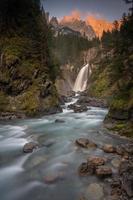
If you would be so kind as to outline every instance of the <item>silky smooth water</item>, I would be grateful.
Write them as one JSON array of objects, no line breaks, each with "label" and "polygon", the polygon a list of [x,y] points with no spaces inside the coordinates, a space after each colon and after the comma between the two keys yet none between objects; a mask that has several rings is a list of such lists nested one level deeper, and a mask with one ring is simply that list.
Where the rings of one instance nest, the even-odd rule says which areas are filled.
[{"label": "silky smooth water", "polygon": [[[88,138],[92,141],[100,145],[107,143],[119,144],[127,142],[124,139],[107,134],[102,127],[103,120],[108,111],[105,109],[91,107],[86,113],[75,113],[71,110],[67,110],[67,106],[71,103],[76,101],[75,97],[72,102],[66,104],[62,113],[43,117],[35,119],[19,120],[1,123],[0,128],[0,200],[73,200],[79,200],[89,183],[98,182],[100,181],[94,176],[86,177],[80,177],[78,174],[78,166],[90,155],[99,155],[103,156],[103,151],[99,149],[87,149],[89,150],[78,148],[75,144],[75,140],[80,137]],[[30,154],[23,154],[23,148],[24,144],[30,141],[34,141],[39,143],[39,148]],[[57,177],[57,180],[51,184],[49,184],[45,181],[50,177]],[[65,121],[65,123],[55,123],[55,119],[61,119]],[[105,154],[104,156],[109,156]]]},{"label": "silky smooth water", "polygon": [[88,70],[90,73],[89,66],[88,64],[83,67],[82,68],[78,74],[78,75],[75,82],[73,89],[73,91],[78,92],[80,91],[81,92],[86,90],[88,78]]}]

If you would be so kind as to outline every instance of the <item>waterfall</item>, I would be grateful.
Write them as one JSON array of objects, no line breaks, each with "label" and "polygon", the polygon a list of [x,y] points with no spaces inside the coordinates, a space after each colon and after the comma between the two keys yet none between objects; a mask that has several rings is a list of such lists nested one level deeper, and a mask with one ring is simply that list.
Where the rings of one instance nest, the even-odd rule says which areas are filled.
[{"label": "waterfall", "polygon": [[84,66],[80,71],[75,82],[73,89],[73,91],[77,92],[81,91],[81,92],[85,90],[86,90],[88,78],[88,71],[89,65],[88,64]]}]

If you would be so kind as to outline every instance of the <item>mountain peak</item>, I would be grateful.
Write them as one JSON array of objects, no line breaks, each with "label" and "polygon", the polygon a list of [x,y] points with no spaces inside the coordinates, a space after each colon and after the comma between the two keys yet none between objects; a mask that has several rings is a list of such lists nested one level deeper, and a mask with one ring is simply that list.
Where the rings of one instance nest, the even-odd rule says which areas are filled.
[{"label": "mountain peak", "polygon": [[92,26],[92,27],[94,30],[97,36],[97,37],[101,38],[103,34],[104,31],[112,31],[113,27],[113,23],[110,22],[105,19],[100,19],[93,16],[88,16],[86,19],[87,26],[88,25]]},{"label": "mountain peak", "polygon": [[59,25],[58,21],[56,17],[52,17],[50,21],[50,24],[54,27],[58,27]]},{"label": "mountain peak", "polygon": [[79,18],[71,17],[69,17],[65,16],[60,22],[61,25],[64,26],[71,28],[72,30],[80,32],[82,36],[85,36],[90,40],[94,38],[96,36],[94,31],[92,27],[91,26],[86,24],[87,23]]}]

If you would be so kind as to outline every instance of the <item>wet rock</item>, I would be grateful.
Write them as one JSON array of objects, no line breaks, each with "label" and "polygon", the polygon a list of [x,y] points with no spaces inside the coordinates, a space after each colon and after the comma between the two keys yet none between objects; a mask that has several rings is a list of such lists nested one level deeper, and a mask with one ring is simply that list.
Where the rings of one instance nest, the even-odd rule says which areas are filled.
[{"label": "wet rock", "polygon": [[95,169],[94,165],[92,165],[88,163],[82,163],[79,168],[78,171],[80,176],[86,176],[94,174]]},{"label": "wet rock", "polygon": [[92,183],[92,185],[91,183],[87,189],[86,194],[87,195],[85,195],[87,200],[103,200],[104,194],[103,188],[100,184],[96,183]]},{"label": "wet rock", "polygon": [[96,147],[98,146],[94,143],[85,138],[80,138],[76,140],[76,144],[81,147],[86,148],[92,147]]},{"label": "wet rock", "polygon": [[130,154],[128,155],[133,155],[133,144],[126,144],[124,149],[126,153]]},{"label": "wet rock", "polygon": [[96,107],[100,107],[104,108],[108,107],[107,102],[106,100],[102,99],[92,98],[85,95],[81,95],[83,96],[80,96],[79,101],[78,99],[77,104],[83,105]]},{"label": "wet rock", "polygon": [[46,162],[47,161],[47,157],[43,155],[43,156],[36,155],[35,157],[31,157],[24,163],[24,167],[27,169],[32,169],[30,168],[34,169],[32,168],[36,167],[41,164]]},{"label": "wet rock", "polygon": [[116,148],[114,147],[112,146],[114,145],[109,144],[107,144],[103,146],[102,149],[104,152],[109,153],[115,153],[116,152]]},{"label": "wet rock", "polygon": [[128,156],[126,155],[125,154],[121,161],[119,169],[119,172],[117,176],[114,176],[116,177],[112,179],[112,185],[111,183],[112,190],[111,192],[112,196],[116,197],[117,195],[118,199],[119,200],[132,200],[133,198],[133,161],[132,152],[130,148],[131,148],[132,144],[125,144],[127,145],[122,145],[122,148],[126,150],[126,149],[128,146],[130,150],[128,150],[126,151],[131,152],[127,154],[129,155]]},{"label": "wet rock", "polygon": [[107,177],[112,175],[112,169],[109,167],[105,166],[101,166],[97,168],[96,171],[96,175],[102,178]]},{"label": "wet rock", "polygon": [[123,147],[121,146],[117,146],[116,149],[116,153],[119,155],[124,155],[125,151]]},{"label": "wet rock", "polygon": [[63,180],[65,175],[64,174],[63,172],[59,172],[58,174],[53,175],[49,175],[44,178],[45,183],[48,184],[53,184],[57,182],[58,181]]},{"label": "wet rock", "polygon": [[120,168],[119,173],[120,171],[121,178],[122,188],[127,194],[130,198],[133,197],[133,162],[131,161],[124,161],[126,162],[122,162]]},{"label": "wet rock", "polygon": [[87,148],[89,143],[89,140],[85,138],[80,138],[76,140],[76,144],[80,146],[80,147]]},{"label": "wet rock", "polygon": [[45,183],[48,184],[52,184],[56,182],[57,182],[59,177],[57,175],[53,176],[55,175],[51,176],[53,175],[49,176],[46,176],[44,179]]},{"label": "wet rock", "polygon": [[86,105],[82,105],[72,104],[67,107],[70,109],[71,109],[76,113],[86,112],[88,109]]},{"label": "wet rock", "polygon": [[114,166],[112,167],[119,168],[120,164],[121,164],[121,160],[117,158],[114,158],[111,162],[111,164]]},{"label": "wet rock", "polygon": [[87,159],[88,163],[92,164],[90,165],[99,166],[104,165],[107,160],[107,159],[95,156],[93,157],[91,157]]},{"label": "wet rock", "polygon": [[1,121],[10,120],[20,119],[24,119],[25,117],[25,115],[21,113],[13,113],[7,112],[4,112],[0,113],[0,119]]},{"label": "wet rock", "polygon": [[127,175],[129,174],[125,175],[124,176],[122,180],[122,188],[127,194],[130,198],[133,197],[133,174],[129,176]]},{"label": "wet rock", "polygon": [[65,121],[61,119],[57,119],[56,118],[55,123],[65,123]]},{"label": "wet rock", "polygon": [[46,141],[43,143],[43,146],[48,147],[50,147],[56,143],[56,141],[52,139],[50,139]]},{"label": "wet rock", "polygon": [[87,106],[77,106],[74,108],[74,112],[77,113],[86,112],[88,110]]},{"label": "wet rock", "polygon": [[50,115],[60,113],[63,111],[60,105],[56,105],[58,106],[54,106],[43,110],[42,113],[45,115]]},{"label": "wet rock", "polygon": [[37,149],[38,147],[38,145],[37,144],[33,142],[28,142],[30,143],[26,143],[23,148],[23,152],[26,153],[32,153],[34,149]]}]

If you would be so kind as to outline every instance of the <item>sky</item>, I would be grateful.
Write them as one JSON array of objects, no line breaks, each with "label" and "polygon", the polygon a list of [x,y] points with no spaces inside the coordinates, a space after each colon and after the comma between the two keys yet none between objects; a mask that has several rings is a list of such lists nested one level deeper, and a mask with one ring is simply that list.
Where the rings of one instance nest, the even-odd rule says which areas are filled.
[{"label": "sky", "polygon": [[124,1],[122,0],[44,0],[44,9],[50,13],[50,16],[55,16],[60,19],[64,16],[69,15],[74,11],[79,11],[81,14],[82,18],[86,17],[88,15],[93,15],[97,17],[106,19],[110,21],[112,21],[120,19],[124,12],[127,12],[128,10],[129,5],[126,5]]}]

